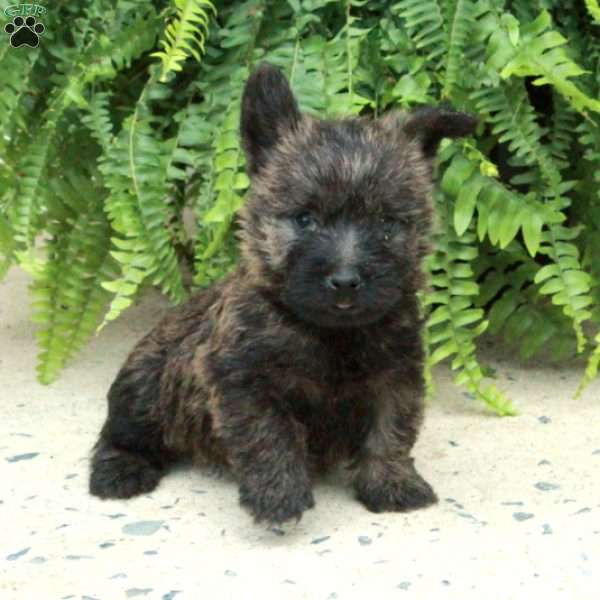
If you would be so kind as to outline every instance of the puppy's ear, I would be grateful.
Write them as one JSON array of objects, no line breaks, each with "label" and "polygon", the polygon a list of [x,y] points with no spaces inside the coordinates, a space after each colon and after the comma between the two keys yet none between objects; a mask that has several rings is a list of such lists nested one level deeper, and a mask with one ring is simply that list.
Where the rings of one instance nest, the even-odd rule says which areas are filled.
[{"label": "puppy's ear", "polygon": [[301,117],[297,104],[286,78],[279,69],[267,63],[262,63],[251,75],[246,84],[242,99],[241,118],[241,135],[250,174],[255,174],[265,166],[270,151],[281,137],[288,131],[296,128]]},{"label": "puppy's ear", "polygon": [[412,113],[404,123],[403,129],[409,138],[415,138],[419,140],[424,154],[427,158],[434,158],[442,138],[454,138],[463,137],[471,134],[475,131],[478,121],[475,116],[465,113],[454,111],[446,107],[423,107]]}]

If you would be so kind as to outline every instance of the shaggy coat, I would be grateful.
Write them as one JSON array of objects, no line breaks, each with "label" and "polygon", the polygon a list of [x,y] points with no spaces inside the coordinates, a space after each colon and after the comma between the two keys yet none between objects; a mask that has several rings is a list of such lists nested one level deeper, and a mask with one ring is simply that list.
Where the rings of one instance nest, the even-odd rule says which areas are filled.
[{"label": "shaggy coat", "polygon": [[170,463],[185,455],[230,469],[239,482],[240,500],[257,521],[276,523],[298,518],[313,505],[312,482],[315,475],[340,461],[348,467],[358,499],[371,511],[402,511],[427,506],[437,500],[432,489],[415,469],[410,452],[417,438],[423,411],[423,374],[422,323],[415,294],[423,284],[421,261],[428,248],[432,218],[431,163],[441,138],[467,135],[475,129],[474,117],[440,108],[422,109],[412,114],[392,113],[378,120],[361,119],[321,120],[301,114],[286,79],[277,69],[264,63],[249,78],[243,95],[241,130],[252,190],[239,216],[241,258],[237,271],[170,312],[132,351],[108,392],[108,415],[92,457],[90,491],[97,496],[125,498],[154,489]]}]

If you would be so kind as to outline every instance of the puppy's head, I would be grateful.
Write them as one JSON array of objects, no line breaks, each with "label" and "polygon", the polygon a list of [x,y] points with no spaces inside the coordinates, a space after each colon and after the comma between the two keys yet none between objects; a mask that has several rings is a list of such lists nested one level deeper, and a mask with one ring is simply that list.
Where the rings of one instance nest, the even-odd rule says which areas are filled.
[{"label": "puppy's head", "polygon": [[431,199],[431,165],[441,138],[468,135],[474,131],[476,121],[472,116],[439,108],[420,109],[412,114],[392,113],[378,120],[350,119],[333,121],[319,120],[301,114],[286,78],[275,68],[264,63],[248,78],[242,102],[241,133],[252,183],[249,199],[240,212],[242,259],[252,281],[303,320],[325,327],[348,327],[365,325],[380,319],[420,285],[420,261],[427,251],[432,217]]}]

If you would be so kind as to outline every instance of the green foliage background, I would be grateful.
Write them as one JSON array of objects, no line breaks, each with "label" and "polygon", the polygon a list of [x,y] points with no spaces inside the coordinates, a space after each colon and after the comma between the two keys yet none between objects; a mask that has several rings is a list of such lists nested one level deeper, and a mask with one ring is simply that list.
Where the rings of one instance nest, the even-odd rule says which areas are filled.
[{"label": "green foliage background", "polygon": [[39,381],[49,383],[98,328],[122,314],[147,284],[158,286],[173,302],[182,302],[194,287],[206,286],[232,268],[236,260],[234,216],[249,186],[238,134],[240,96],[246,76],[259,61],[268,60],[286,71],[303,110],[321,116],[380,114],[388,109],[446,102],[481,116],[477,138],[445,145],[439,158],[438,227],[435,250],[428,263],[432,289],[422,297],[429,316],[427,331],[429,366],[450,358],[458,383],[502,415],[513,412],[511,404],[493,384],[484,383],[484,370],[476,358],[476,339],[488,328],[527,358],[548,347],[557,358],[585,352],[589,363],[581,389],[596,376],[600,359],[600,12],[597,0],[401,0],[397,2],[354,0],[248,0],[244,2],[197,0],[87,0],[78,3],[56,0],[42,19],[46,27],[39,49],[0,47],[0,277],[16,262],[34,275],[31,291],[39,332]]}]

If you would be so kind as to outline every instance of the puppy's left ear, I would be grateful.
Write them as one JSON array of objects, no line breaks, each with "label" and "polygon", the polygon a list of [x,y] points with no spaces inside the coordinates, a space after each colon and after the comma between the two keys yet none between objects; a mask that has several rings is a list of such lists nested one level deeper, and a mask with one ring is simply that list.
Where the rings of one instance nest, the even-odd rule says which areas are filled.
[{"label": "puppy's left ear", "polygon": [[262,63],[250,76],[245,87],[242,100],[241,119],[241,131],[242,141],[246,155],[249,173],[254,175],[265,166],[272,148],[285,133],[296,128],[301,117],[295,98],[285,77],[279,69],[267,63]]},{"label": "puppy's left ear", "polygon": [[404,124],[403,129],[409,138],[415,138],[419,140],[424,154],[427,158],[434,158],[442,138],[457,138],[470,135],[475,131],[478,121],[476,117],[466,113],[454,111],[448,108],[438,107],[423,107],[412,113]]}]

